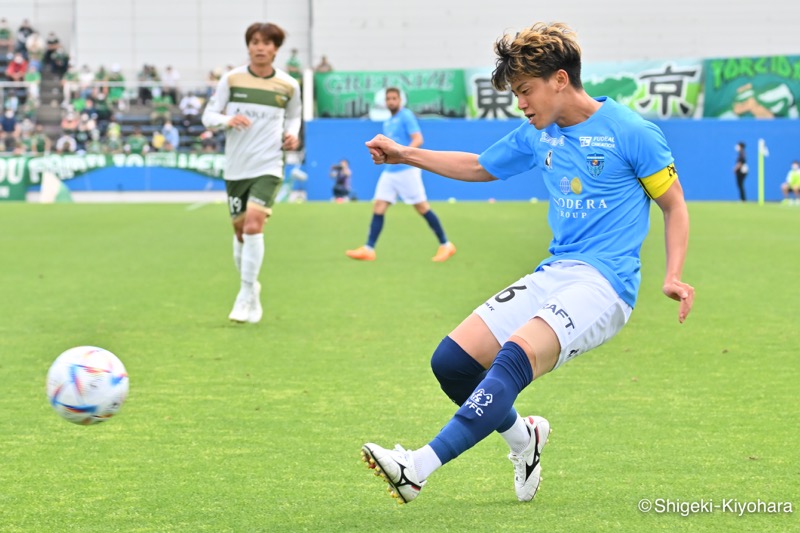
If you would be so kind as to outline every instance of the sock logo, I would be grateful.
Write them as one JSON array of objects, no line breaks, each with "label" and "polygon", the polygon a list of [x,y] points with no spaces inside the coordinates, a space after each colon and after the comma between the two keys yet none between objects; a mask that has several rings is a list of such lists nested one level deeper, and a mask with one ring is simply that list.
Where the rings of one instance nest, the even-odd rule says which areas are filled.
[{"label": "sock logo", "polygon": [[484,412],[482,408],[486,407],[492,403],[493,395],[491,394],[487,394],[484,389],[481,388],[473,392],[473,393],[464,405],[468,408],[474,410],[477,416],[482,416],[483,412]]}]

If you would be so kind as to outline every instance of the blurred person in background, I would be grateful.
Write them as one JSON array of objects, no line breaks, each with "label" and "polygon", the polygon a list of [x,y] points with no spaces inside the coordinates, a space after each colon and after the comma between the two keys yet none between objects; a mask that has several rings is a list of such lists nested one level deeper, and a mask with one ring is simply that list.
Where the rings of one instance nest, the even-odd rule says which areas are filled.
[{"label": "blurred person in background", "polygon": [[744,184],[746,178],[749,172],[749,168],[746,161],[745,146],[745,142],[740,142],[735,145],[735,149],[737,153],[736,161],[733,169],[741,202],[746,202],[746,196]]},{"label": "blurred person in background", "polygon": [[790,204],[789,195],[790,190],[794,196],[794,203],[797,204],[800,202],[800,161],[796,160],[792,162],[790,169],[787,174],[786,179],[781,185],[781,189],[785,202]]},{"label": "blurred person in background", "polygon": [[[397,202],[398,197],[406,203],[413,205],[418,214],[424,218],[439,242],[439,246],[432,260],[436,262],[445,262],[456,253],[456,248],[447,238],[441,222],[428,203],[420,169],[407,165],[399,164],[385,167],[378,180],[374,195],[373,213],[365,246],[346,251],[346,255],[354,260],[371,261],[376,259],[375,246],[383,228],[385,215],[391,205]],[[383,131],[385,136],[406,146],[417,148],[423,144],[423,138],[419,124],[413,112],[402,105],[402,95],[397,87],[388,87],[385,92],[386,105],[392,116],[383,123]]]}]

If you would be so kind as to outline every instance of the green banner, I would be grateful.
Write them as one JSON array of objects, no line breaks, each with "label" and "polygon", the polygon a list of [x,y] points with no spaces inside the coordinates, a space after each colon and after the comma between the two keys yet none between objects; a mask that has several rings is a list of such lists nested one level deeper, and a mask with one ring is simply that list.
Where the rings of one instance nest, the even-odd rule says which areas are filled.
[{"label": "green banner", "polygon": [[26,158],[20,157],[0,157],[0,201],[24,201],[26,198],[26,194],[29,182],[27,172]]},{"label": "green banner", "polygon": [[441,69],[435,70],[391,71],[379,72],[343,72],[315,73],[314,78],[314,88],[316,100],[316,116],[322,118],[358,118],[367,117],[377,120],[382,120],[386,117],[385,100],[385,88],[396,87],[402,91],[407,107],[420,117],[437,117],[464,118],[466,111],[466,98],[463,69]]},{"label": "green banner", "polygon": [[705,74],[705,93],[704,116],[719,118],[796,118],[800,115],[800,56],[769,56],[767,57],[729,58],[709,59],[704,62]]},{"label": "green banner", "polygon": [[691,118],[700,116],[700,95],[702,91],[703,64],[701,59],[682,59],[678,60],[609,62],[587,64],[582,67],[582,80],[585,90],[592,96],[607,96],[628,107],[648,119]]},{"label": "green banner", "polygon": [[62,180],[67,180],[90,171],[103,168],[154,167],[162,167],[189,170],[213,177],[221,178],[224,170],[225,158],[223,154],[210,153],[198,154],[172,153],[132,154],[117,154],[51,155],[35,157],[21,156],[12,156],[0,157],[0,201],[25,201],[28,186],[39,184],[45,172],[50,172]]}]

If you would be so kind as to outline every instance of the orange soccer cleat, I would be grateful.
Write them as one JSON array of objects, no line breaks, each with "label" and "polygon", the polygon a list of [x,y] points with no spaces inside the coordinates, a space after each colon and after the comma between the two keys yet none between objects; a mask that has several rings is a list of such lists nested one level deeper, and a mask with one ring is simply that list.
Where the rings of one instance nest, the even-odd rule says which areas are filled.
[{"label": "orange soccer cleat", "polygon": [[451,257],[456,253],[456,247],[452,243],[448,242],[448,243],[441,245],[438,249],[436,254],[432,259],[432,261],[437,262],[443,262],[447,260]]},{"label": "orange soccer cleat", "polygon": [[376,253],[374,249],[368,248],[366,246],[362,246],[358,248],[353,250],[347,250],[346,255],[351,258],[356,260],[367,261],[374,261],[376,258]]}]

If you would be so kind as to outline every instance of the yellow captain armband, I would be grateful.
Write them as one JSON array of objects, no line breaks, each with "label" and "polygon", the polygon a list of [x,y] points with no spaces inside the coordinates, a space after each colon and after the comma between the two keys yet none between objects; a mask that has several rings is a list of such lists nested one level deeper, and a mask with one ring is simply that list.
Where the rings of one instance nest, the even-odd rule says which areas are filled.
[{"label": "yellow captain armband", "polygon": [[666,192],[672,184],[679,178],[673,162],[666,167],[649,176],[640,179],[640,183],[650,198],[657,198]]}]

